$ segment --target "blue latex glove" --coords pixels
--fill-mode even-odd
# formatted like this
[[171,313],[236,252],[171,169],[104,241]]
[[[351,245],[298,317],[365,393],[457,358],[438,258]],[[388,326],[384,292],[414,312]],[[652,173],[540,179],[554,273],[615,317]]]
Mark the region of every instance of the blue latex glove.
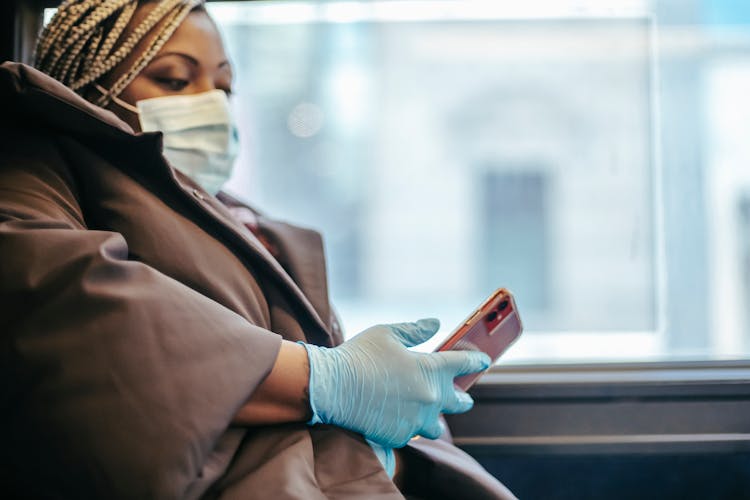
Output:
[[395,455],[392,448],[386,448],[367,439],[367,442],[373,450],[389,477],[389,478],[393,479],[395,472]]
[[410,352],[407,348],[423,343],[437,332],[440,323],[434,319],[426,319],[413,323],[374,326],[335,348],[328,348],[305,344],[310,364],[309,394],[313,417],[309,424],[323,423],[336,425],[360,433],[373,442],[386,448],[397,448],[406,445],[410,438],[418,434],[434,440],[445,430],[439,419],[440,413],[461,413],[470,410],[474,403],[470,396],[453,385],[454,377],[486,370],[490,364],[490,358],[482,352],[456,351],[433,353]]

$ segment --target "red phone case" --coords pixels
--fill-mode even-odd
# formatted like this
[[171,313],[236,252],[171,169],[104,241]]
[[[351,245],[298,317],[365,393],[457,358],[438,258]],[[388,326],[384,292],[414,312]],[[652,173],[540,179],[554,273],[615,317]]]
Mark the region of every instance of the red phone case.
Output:
[[[513,296],[507,289],[501,288],[496,291],[481,305],[438,347],[435,351],[460,350],[482,351],[489,355],[493,362],[520,336],[523,328]],[[466,391],[484,372],[457,377],[454,381],[455,385]]]

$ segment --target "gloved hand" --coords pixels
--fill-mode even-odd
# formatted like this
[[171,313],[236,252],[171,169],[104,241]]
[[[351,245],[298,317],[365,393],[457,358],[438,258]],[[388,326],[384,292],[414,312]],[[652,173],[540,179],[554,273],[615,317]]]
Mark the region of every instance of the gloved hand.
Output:
[[309,393],[313,417],[309,424],[323,423],[336,425],[360,433],[370,440],[386,448],[402,447],[416,434],[435,440],[444,431],[443,426],[438,417],[440,413],[460,413],[470,410],[474,403],[469,395],[453,386],[453,378],[487,369],[491,363],[489,357],[482,352],[455,351],[435,353],[410,352],[407,348],[423,343],[437,332],[440,323],[434,319],[426,319],[413,323],[374,326],[335,348],[327,348],[302,343],[307,350],[310,367]]

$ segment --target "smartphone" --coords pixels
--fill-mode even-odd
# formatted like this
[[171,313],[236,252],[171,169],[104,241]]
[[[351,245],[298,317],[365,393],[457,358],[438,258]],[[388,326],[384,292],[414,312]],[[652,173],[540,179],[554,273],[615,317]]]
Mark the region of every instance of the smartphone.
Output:
[[[487,299],[463,322],[456,328],[446,340],[435,349],[436,351],[465,350],[482,351],[489,355],[494,363],[515,341],[522,334],[523,326],[512,293],[504,288],[499,288]],[[455,385],[464,390],[468,390],[481,376],[484,372],[457,377],[454,381]]]

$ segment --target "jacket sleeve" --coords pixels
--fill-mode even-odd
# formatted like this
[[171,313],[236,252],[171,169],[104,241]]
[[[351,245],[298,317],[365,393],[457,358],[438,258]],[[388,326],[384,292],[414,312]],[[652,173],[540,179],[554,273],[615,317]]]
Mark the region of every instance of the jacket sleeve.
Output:
[[28,493],[54,497],[145,498],[176,498],[185,496],[195,481],[203,480],[216,466],[212,459],[235,413],[270,371],[280,348],[281,337],[254,325],[228,309],[142,263],[128,259],[128,244],[119,233],[86,230],[85,217],[76,201],[75,186],[53,142],[16,138],[0,146],[0,305],[2,440],[3,472]]

